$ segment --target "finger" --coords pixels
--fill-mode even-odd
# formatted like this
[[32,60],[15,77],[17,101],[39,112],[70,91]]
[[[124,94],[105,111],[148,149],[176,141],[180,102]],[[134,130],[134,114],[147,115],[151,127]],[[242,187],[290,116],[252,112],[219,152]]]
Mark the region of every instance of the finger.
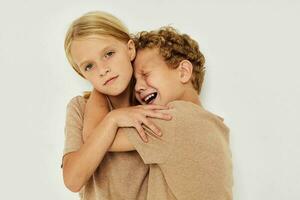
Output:
[[147,136],[145,132],[140,123],[137,123],[135,127],[139,134],[141,138],[144,142],[148,142]]
[[152,105],[140,105],[140,109],[141,108],[148,110],[162,110],[169,109],[169,107],[168,106],[160,105],[156,105],[150,104]]
[[146,118],[142,119],[143,124],[147,126],[154,134],[158,136],[162,136],[162,134],[159,128],[150,120],[145,117]]
[[145,113],[144,113],[146,117],[156,118],[158,119],[171,120],[172,118],[172,116],[170,114],[161,112],[159,111],[147,110],[149,111],[145,111]]

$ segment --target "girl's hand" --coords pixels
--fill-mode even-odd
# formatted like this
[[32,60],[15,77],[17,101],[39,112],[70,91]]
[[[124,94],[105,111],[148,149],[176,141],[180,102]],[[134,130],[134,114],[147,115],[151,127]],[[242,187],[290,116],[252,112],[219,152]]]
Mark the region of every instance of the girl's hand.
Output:
[[163,112],[163,111],[168,109],[170,108],[166,106],[154,105],[137,105],[139,106],[134,106],[130,107],[117,109],[110,112],[108,115],[118,127],[135,127],[144,142],[148,141],[144,128],[141,126],[144,125],[154,132],[153,133],[157,136],[162,136],[162,134],[160,130],[149,118],[154,118],[166,120],[171,120],[172,116]]

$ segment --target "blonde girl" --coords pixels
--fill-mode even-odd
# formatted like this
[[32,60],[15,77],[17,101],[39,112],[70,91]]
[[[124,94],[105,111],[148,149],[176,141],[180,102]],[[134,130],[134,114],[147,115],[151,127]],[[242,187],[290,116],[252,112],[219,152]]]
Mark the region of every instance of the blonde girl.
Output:
[[[140,105],[128,108],[134,104],[134,100],[132,91],[134,84],[132,62],[136,55],[134,43],[131,39],[127,29],[116,17],[104,12],[89,12],[74,21],[68,30],[65,40],[65,50],[68,60],[75,71],[92,84],[94,91],[90,93],[72,98],[67,107],[65,130],[65,142],[62,165],[64,182],[67,188],[74,192],[79,192],[81,199],[145,199],[147,191],[147,180],[148,166],[144,164],[139,155],[136,151],[128,151],[128,140],[124,139],[125,135],[118,131],[118,127],[135,127],[142,138],[146,143],[147,139],[142,125],[148,127],[157,137],[161,135],[160,131],[148,117],[168,120],[172,117],[162,112],[169,107],[156,105]],[[97,103],[101,110],[100,122],[93,120],[93,116],[99,117],[99,113],[95,113],[88,105],[90,100]]]

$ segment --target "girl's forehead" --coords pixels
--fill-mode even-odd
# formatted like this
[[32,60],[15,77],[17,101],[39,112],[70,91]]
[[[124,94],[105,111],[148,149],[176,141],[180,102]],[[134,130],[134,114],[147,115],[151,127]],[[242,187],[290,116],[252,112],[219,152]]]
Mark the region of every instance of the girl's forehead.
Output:
[[82,42],[95,42],[105,44],[116,44],[125,43],[111,36],[105,35],[88,35],[90,36],[78,37],[80,38],[75,38],[73,42],[77,42],[75,41]]
[[71,54],[77,54],[77,56],[82,57],[79,55],[84,54],[94,52],[100,53],[110,48],[124,48],[125,43],[114,38],[110,36],[103,36],[93,35],[91,36],[78,38],[74,39],[72,43],[71,44],[71,49],[70,47]]

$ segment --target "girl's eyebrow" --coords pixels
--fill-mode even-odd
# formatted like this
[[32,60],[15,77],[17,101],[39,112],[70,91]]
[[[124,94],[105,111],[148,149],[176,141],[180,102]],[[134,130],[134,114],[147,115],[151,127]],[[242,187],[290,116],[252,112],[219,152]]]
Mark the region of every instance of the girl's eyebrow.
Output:
[[[114,45],[109,45],[105,47],[99,51],[100,56],[102,54],[104,54],[102,53],[107,51],[107,50],[116,47]],[[85,60],[83,61],[79,64],[79,67],[82,67],[82,65],[88,62],[91,62],[88,60],[83,59]]]
[[89,62],[89,60],[87,60],[85,61],[80,64],[79,65],[80,68],[82,68],[85,63]]

